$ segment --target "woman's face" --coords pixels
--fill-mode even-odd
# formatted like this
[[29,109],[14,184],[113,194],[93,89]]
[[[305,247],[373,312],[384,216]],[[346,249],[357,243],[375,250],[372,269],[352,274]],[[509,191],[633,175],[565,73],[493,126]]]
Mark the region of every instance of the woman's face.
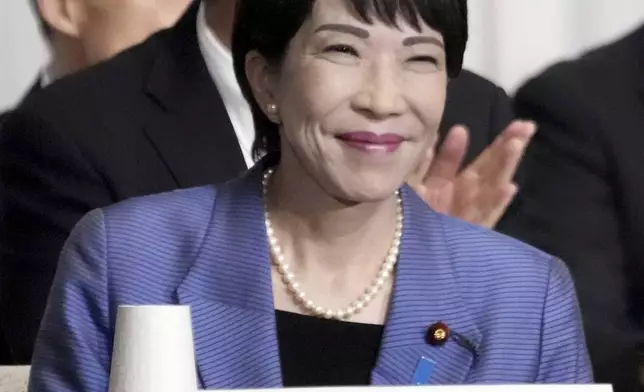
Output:
[[260,100],[264,107],[274,102],[279,110],[274,118],[281,123],[282,165],[297,165],[326,192],[338,199],[355,202],[377,201],[390,197],[412,171],[421,157],[435,141],[445,102],[447,80],[445,55],[442,35],[422,23],[420,32],[401,19],[398,28],[385,25],[376,19],[372,25],[358,21],[344,0],[316,1],[311,17],[292,40],[278,75],[267,77],[269,94]]

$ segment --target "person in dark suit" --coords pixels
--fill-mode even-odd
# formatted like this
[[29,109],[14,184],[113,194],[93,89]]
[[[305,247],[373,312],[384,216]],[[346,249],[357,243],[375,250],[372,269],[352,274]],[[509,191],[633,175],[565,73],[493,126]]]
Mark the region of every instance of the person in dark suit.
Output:
[[[28,363],[55,270],[58,255],[73,226],[87,211],[133,197],[230,180],[253,164],[251,149],[254,137],[254,127],[249,108],[236,82],[228,47],[235,1],[211,0],[203,3],[194,2],[175,26],[154,35],[143,43],[107,61],[59,81],[21,104],[6,120],[0,135],[0,171],[3,179],[0,191],[0,243],[2,255],[0,279],[0,315],[17,363]],[[451,168],[459,166],[466,151],[471,159],[483,151],[491,140],[501,140],[490,148],[499,153],[499,166],[513,166],[518,153],[506,154],[510,139],[517,137],[526,144],[530,134],[529,126],[513,123],[508,98],[501,89],[471,73],[466,73],[450,82],[446,113],[441,128],[443,135],[456,123],[469,126],[472,141],[466,149],[467,136],[460,132],[452,133],[447,148],[441,148],[436,161],[450,164],[434,165],[429,179],[439,178],[440,194],[452,195],[450,184],[461,178]],[[512,185],[499,180],[488,187],[484,181],[472,186],[502,191]],[[495,205],[503,205],[507,200],[499,200]],[[479,176],[489,182],[496,179]]]
[[[109,2],[97,0],[82,0],[77,3],[75,12],[69,12],[60,0],[28,0],[32,10],[38,21],[39,29],[49,50],[50,58],[48,63],[38,75],[23,100],[56,80],[92,65],[110,58],[124,50],[142,41],[158,30],[172,26],[178,19],[192,0],[161,1],[157,0],[113,0]],[[0,120],[8,114],[0,113]]]
[[644,25],[635,32],[616,42],[589,52],[579,59],[557,64],[519,89],[514,100],[518,116],[536,120],[539,129],[526,154],[525,165],[527,180],[500,229],[561,258],[567,262],[575,279],[583,313],[591,357],[597,382],[613,383],[616,392],[642,391],[643,387],[638,375],[644,364],[641,348],[644,341],[644,203],[644,178],[641,173],[644,162],[644,52]]
[[190,0],[165,1],[161,0],[113,0],[109,1],[95,0],[83,0],[75,3],[73,12],[69,11],[63,0],[30,0],[34,12],[38,18],[41,31],[50,49],[51,61],[44,70],[40,79],[43,86],[55,80],[110,58],[124,50],[147,39],[154,32],[173,25],[189,4]]
[[[36,78],[23,100],[56,80],[92,65],[110,58],[124,50],[142,41],[158,30],[172,26],[178,19],[189,4],[191,0],[164,1],[160,0],[113,0],[108,2],[97,0],[84,0],[77,2],[75,12],[68,12],[61,0],[28,0],[38,23],[39,29],[49,50],[50,57],[49,61]],[[0,112],[0,118],[7,115]]]
[[[31,87],[21,101],[29,100],[41,90],[57,80],[92,65],[110,58],[125,49],[140,42],[156,31],[174,25],[191,0],[160,1],[154,0],[120,0],[107,2],[100,0],[85,0],[77,2],[75,12],[69,13],[60,0],[29,0],[38,21],[39,28],[50,52],[50,61],[37,76]],[[0,365],[13,363],[8,349],[3,334],[0,334]],[[9,115],[8,111],[0,114],[0,128]]]

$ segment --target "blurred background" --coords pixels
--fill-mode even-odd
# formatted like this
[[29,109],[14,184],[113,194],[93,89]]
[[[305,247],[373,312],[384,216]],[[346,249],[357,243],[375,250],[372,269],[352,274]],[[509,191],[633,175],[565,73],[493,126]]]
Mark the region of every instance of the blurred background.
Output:
[[[512,93],[521,82],[556,61],[573,57],[586,49],[606,43],[627,33],[644,21],[644,0],[470,0],[471,39],[466,56],[466,67],[492,80]],[[40,36],[27,0],[1,0],[0,5],[0,110],[13,105],[30,85],[41,64],[45,63],[47,53]]]

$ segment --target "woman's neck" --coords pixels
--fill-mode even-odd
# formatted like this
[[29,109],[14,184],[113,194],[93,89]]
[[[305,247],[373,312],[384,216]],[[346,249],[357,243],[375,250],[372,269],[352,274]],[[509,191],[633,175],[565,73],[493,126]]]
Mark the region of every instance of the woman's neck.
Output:
[[368,203],[350,204],[340,201],[329,195],[305,173],[301,166],[294,164],[285,164],[276,170],[270,181],[268,193],[268,207],[277,238],[288,260],[296,269],[335,274],[344,274],[351,269],[363,274],[369,263],[376,268],[383,262],[392,243],[395,231],[397,208],[395,195],[386,200]]

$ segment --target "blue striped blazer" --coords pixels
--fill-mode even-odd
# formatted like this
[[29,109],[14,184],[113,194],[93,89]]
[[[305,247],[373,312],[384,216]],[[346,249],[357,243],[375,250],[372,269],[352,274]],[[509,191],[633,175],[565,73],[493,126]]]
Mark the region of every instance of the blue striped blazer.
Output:
[[[253,169],[244,177],[217,188],[209,186],[134,199],[88,214],[77,226],[65,246],[37,342],[29,389],[35,392],[95,392],[107,389],[116,310],[119,304],[184,304],[191,305],[199,380],[202,388],[256,388],[281,386],[281,376],[271,282],[269,254],[264,224],[260,169]],[[370,381],[378,385],[410,385],[419,359],[423,356],[436,362],[429,382],[435,384],[472,383],[582,383],[593,382],[573,284],[565,266],[558,260],[500,234],[433,212],[411,189],[402,188],[405,224],[391,303],[379,356]],[[477,356],[452,340],[440,347],[427,344],[424,337],[428,325],[440,320],[475,345]]]

